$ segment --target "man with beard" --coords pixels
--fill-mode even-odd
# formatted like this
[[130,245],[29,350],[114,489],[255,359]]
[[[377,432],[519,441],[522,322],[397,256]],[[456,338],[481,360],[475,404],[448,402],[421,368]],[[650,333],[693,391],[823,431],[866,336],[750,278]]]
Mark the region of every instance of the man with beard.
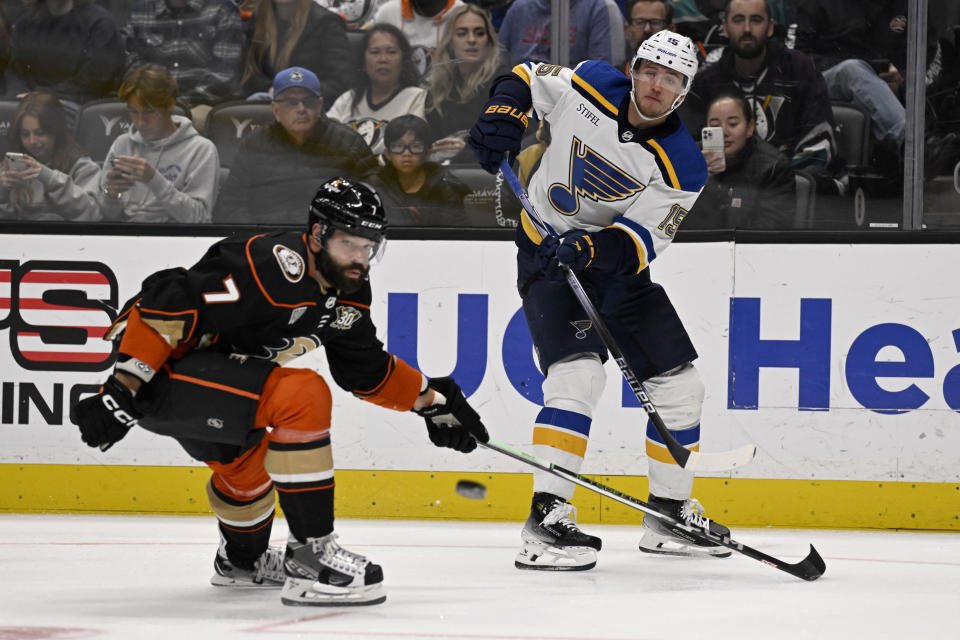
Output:
[[[429,438],[436,445],[469,452],[487,438],[486,430],[452,378],[430,379],[383,348],[370,317],[369,267],[382,251],[387,223],[379,195],[365,184],[334,177],[322,185],[311,202],[307,232],[281,232],[225,239],[213,245],[194,267],[162,270],[150,276],[122,311],[105,337],[119,342],[117,366],[98,393],[79,402],[71,413],[85,443],[104,451],[122,439],[133,426],[175,438],[189,455],[214,470],[206,491],[219,523],[221,543],[214,562],[213,585],[232,587],[280,587],[283,604],[324,606],[376,604],[385,601],[382,567],[338,546],[333,525],[334,470],[330,443],[331,392],[323,378],[310,369],[280,366],[323,345],[334,382],[359,398],[390,409],[415,412],[426,419]],[[289,535],[286,549],[268,546],[275,505],[274,489],[288,521]]]
[[[632,60],[629,78],[605,61],[589,60],[572,69],[527,61],[495,80],[490,98],[470,133],[470,144],[484,169],[495,174],[505,156],[517,153],[530,113],[550,124],[552,138],[528,179],[528,195],[541,218],[557,234],[542,238],[525,213],[517,230],[517,283],[541,370],[547,375],[542,386],[544,405],[533,424],[532,443],[535,454],[567,469],[579,470],[584,460],[594,411],[604,389],[606,348],[565,280],[564,265],[576,272],[625,357],[678,442],[690,448],[698,448],[704,386],[692,361],[698,356],[682,322],[663,288],[651,280],[649,264],[668,248],[678,228],[704,187],[708,172],[703,156],[675,111],[683,101],[698,67],[697,50],[690,39],[665,29],[643,41]],[[601,539],[581,531],[574,522],[573,483],[537,471],[530,514],[521,533],[522,545],[514,563],[517,568],[539,570],[588,570],[596,565]],[[652,423],[647,422],[646,441],[651,506],[676,517],[704,510],[691,496],[694,473],[677,465]],[[645,517],[638,547],[647,553],[691,556],[729,556],[724,547],[691,543],[677,530]],[[713,532],[729,536],[728,528],[711,521]]]
[[705,116],[705,107],[719,94],[733,85],[742,91],[753,108],[757,135],[790,157],[794,168],[833,175],[840,163],[836,158],[836,144],[833,133],[833,118],[825,81],[810,58],[802,52],[786,48],[781,41],[773,36],[774,24],[765,0],[727,0],[722,26],[730,44],[717,62],[701,72],[694,81],[686,117],[699,128]]

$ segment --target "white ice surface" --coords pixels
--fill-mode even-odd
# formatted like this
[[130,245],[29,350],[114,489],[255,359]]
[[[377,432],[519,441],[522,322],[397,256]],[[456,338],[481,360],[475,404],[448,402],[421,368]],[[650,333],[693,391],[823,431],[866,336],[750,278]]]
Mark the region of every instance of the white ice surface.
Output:
[[[538,640],[795,639],[958,639],[960,630],[956,622],[960,576],[960,534],[939,533],[750,529],[734,530],[735,540],[794,563],[814,544],[827,562],[826,575],[810,584],[737,554],[726,560],[653,557],[636,551],[637,527],[605,525],[584,527],[603,538],[604,547],[595,570],[573,573],[517,571],[513,566],[521,526],[517,523],[486,523],[338,520],[337,529],[344,547],[365,554],[383,566],[388,597],[384,605],[354,608],[284,607],[278,591],[234,590],[209,586],[217,535],[213,519],[197,517],[2,515],[0,519],[0,640],[97,638],[402,639]],[[285,521],[277,520],[272,538],[278,544],[285,539]]]

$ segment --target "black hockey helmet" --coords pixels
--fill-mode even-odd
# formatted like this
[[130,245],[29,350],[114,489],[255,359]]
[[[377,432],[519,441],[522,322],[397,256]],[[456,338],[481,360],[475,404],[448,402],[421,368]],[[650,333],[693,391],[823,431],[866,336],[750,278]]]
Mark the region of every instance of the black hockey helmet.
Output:
[[362,182],[341,177],[336,177],[328,180],[319,187],[309,207],[309,229],[311,233],[315,223],[320,223],[321,231],[318,239],[323,245],[335,229],[372,240],[378,245],[372,254],[377,257],[382,251],[388,226],[385,210],[378,194],[373,188]]

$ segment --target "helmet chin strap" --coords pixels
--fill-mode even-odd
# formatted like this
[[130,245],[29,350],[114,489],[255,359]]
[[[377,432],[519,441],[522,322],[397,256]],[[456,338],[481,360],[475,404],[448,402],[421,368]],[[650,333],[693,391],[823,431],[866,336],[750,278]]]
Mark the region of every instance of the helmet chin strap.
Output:
[[652,117],[648,117],[643,114],[635,95],[635,90],[632,85],[630,93],[631,99],[640,118],[645,121],[655,121],[667,116],[678,108],[682,99],[687,94],[684,93],[677,97],[669,110],[660,116]]

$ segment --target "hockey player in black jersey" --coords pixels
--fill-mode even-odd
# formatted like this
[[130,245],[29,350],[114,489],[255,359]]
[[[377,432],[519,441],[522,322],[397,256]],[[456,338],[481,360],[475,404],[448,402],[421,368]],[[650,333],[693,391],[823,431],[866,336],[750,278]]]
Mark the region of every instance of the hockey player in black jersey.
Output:
[[[555,234],[542,239],[525,212],[517,231],[518,281],[524,312],[544,374],[544,407],[535,419],[532,438],[535,455],[577,472],[586,452],[594,409],[604,388],[606,348],[566,283],[560,265],[570,266],[582,283],[670,431],[681,444],[695,451],[699,446],[703,385],[692,361],[698,356],[664,288],[652,282],[648,265],[670,245],[676,231],[703,188],[708,174],[703,156],[675,111],[684,99],[699,65],[691,39],[664,29],[641,42],[630,66],[630,77],[603,61],[583,61],[574,69],[528,61],[495,80],[489,99],[469,136],[482,167],[495,174],[505,155],[517,153],[529,116],[548,122],[552,139],[530,175],[527,187],[530,202]],[[574,521],[573,484],[540,471],[534,475],[534,497],[515,564],[520,569],[585,570],[595,566],[601,540],[580,530]],[[703,508],[691,496],[694,474],[676,464],[654,426],[648,422],[646,446],[651,505],[678,518]],[[730,555],[724,547],[689,543],[656,518],[644,518],[639,546],[645,552],[684,555]],[[729,532],[714,522],[717,533]]]
[[[193,267],[162,270],[144,280],[141,291],[128,302],[106,337],[119,341],[118,363],[98,394],[77,402],[73,414],[85,444],[107,450],[135,426],[175,438],[192,457],[205,463],[214,471],[206,489],[222,535],[211,583],[223,586],[280,587],[284,605],[369,605],[385,601],[381,566],[339,546],[333,528],[334,470],[330,442],[331,392],[324,379],[312,370],[279,366],[322,345],[335,383],[360,398],[393,410],[415,412],[424,417],[432,443],[468,453],[489,436],[453,378],[429,379],[383,348],[370,317],[371,291],[367,270],[383,249],[387,223],[379,195],[366,185],[337,177],[322,184],[311,203],[308,232],[281,232],[225,239],[213,245]],[[291,532],[285,549],[269,546],[276,491]]]

